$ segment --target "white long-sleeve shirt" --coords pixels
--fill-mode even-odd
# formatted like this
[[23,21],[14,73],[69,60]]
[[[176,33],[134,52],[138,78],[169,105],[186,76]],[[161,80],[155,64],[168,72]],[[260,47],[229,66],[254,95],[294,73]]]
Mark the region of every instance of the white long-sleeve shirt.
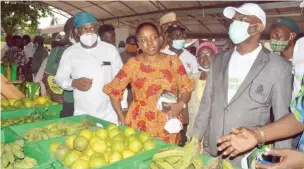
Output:
[[[182,62],[185,68],[188,75],[194,74],[199,72],[199,65],[195,56],[193,55],[185,49],[181,49],[184,51],[180,54],[179,58]],[[176,53],[170,50],[168,45],[165,49],[161,50],[161,52],[162,52],[169,55],[176,55]]]
[[32,42],[28,43],[28,44],[24,46],[24,51],[27,58],[32,58],[35,52],[35,50]]
[[[114,46],[98,40],[97,46],[91,49],[86,49],[82,47],[80,43],[75,44],[65,50],[60,61],[59,66],[55,78],[56,83],[65,90],[73,90],[74,100],[74,106],[75,108],[74,115],[87,114],[112,122],[117,124],[118,122],[117,116],[111,104],[109,96],[105,94],[102,90],[105,84],[110,83],[119,71],[123,65],[120,56],[118,52]],[[71,86],[73,79],[83,78],[82,77],[93,79],[91,88],[87,91],[82,91],[75,89]],[[127,107],[127,92],[125,92],[124,98],[122,102],[122,107],[125,108]],[[110,65],[106,65],[105,62],[110,62]]]

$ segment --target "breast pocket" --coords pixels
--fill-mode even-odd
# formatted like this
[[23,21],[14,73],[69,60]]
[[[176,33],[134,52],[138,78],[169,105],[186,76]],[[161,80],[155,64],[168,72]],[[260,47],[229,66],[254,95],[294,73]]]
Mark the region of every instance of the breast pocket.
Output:
[[255,101],[261,104],[262,104],[266,103],[270,96],[273,85],[268,82],[261,80],[254,80],[251,85],[249,93],[250,97]]

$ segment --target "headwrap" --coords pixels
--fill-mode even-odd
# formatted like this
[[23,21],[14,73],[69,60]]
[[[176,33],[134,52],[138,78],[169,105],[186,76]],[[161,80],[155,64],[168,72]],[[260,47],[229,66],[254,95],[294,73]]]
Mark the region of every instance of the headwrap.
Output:
[[208,47],[209,48],[216,54],[218,51],[216,46],[212,43],[208,42],[205,42],[201,44],[200,45],[197,50],[196,53],[197,56],[199,50],[204,47]]
[[91,13],[84,12],[81,12],[77,13],[74,17],[74,28],[76,28],[80,26],[85,25],[90,23],[94,23],[98,24],[97,20],[95,18]]

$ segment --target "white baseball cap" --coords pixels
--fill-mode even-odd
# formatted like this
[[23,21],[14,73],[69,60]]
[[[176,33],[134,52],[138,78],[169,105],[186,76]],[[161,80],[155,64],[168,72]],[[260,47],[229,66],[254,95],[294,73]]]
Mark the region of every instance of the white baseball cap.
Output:
[[236,12],[240,13],[244,15],[253,15],[259,18],[262,22],[265,29],[266,23],[266,15],[262,8],[258,5],[253,3],[246,3],[244,4],[238,8],[232,7],[226,7],[223,12],[224,16],[227,18],[232,19],[234,16]]

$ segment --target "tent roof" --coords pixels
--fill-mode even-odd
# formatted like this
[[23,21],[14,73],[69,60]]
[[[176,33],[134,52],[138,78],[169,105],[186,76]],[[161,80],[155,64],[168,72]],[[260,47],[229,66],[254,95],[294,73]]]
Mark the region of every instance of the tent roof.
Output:
[[[174,12],[177,14],[177,18],[179,22],[187,31],[189,35],[204,37],[220,37],[227,36],[228,25],[232,22],[221,14],[226,6],[239,6],[245,2],[243,1],[107,1],[42,1],[42,2],[59,9],[71,15],[74,15],[79,12],[90,12],[103,24],[111,24],[117,27],[122,26],[129,26],[134,31],[140,22],[149,21],[159,26],[159,18],[164,14],[170,12]],[[280,17],[288,17],[294,19],[298,24],[301,29],[301,34],[304,34],[304,21],[303,12],[299,6],[301,0],[296,1],[255,1],[267,12],[267,24],[265,34],[268,34],[271,24]]]

